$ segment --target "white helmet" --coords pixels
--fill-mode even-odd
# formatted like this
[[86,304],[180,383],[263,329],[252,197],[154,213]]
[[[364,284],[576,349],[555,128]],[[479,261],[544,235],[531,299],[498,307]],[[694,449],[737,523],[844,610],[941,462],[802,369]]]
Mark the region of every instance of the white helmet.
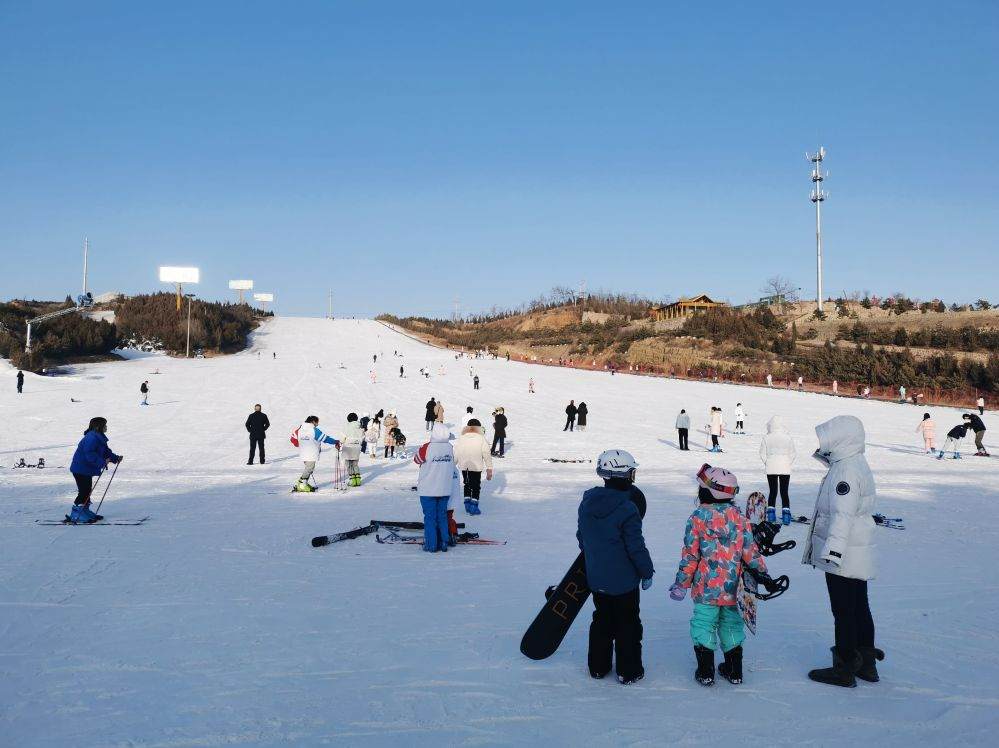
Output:
[[638,465],[633,456],[627,451],[612,448],[601,453],[597,459],[597,466],[596,471],[599,476],[605,479],[620,478],[626,478],[634,481],[634,472]]

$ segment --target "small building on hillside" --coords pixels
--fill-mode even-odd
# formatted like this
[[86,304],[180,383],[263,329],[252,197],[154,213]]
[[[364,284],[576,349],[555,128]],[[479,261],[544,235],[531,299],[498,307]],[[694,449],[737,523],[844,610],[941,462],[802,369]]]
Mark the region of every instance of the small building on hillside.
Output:
[[661,321],[684,318],[697,311],[730,306],[726,303],[713,301],[705,293],[689,298],[682,298],[673,303],[653,308],[650,313],[654,320]]

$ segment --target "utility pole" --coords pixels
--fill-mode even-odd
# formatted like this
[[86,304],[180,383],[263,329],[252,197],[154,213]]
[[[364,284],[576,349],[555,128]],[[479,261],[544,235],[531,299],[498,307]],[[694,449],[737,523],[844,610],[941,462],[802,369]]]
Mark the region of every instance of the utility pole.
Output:
[[453,301],[454,306],[453,317],[453,322],[457,323],[460,319],[460,299],[456,298]]
[[579,282],[579,289],[577,298],[580,300],[580,303],[585,304],[586,296],[586,283],[584,279]]
[[329,291],[328,308],[328,319],[333,320],[333,307],[332,303],[333,299],[333,291],[331,287]]
[[85,298],[88,290],[88,238],[85,236],[84,249],[83,285],[82,294]]
[[806,154],[806,158],[814,164],[812,175],[813,188],[810,199],[816,205],[816,233],[817,255],[817,309],[818,313],[823,313],[822,268],[821,205],[827,196],[822,187],[823,180],[828,176],[828,172],[822,174],[821,167],[826,153],[824,148],[820,146],[819,150],[814,154]]

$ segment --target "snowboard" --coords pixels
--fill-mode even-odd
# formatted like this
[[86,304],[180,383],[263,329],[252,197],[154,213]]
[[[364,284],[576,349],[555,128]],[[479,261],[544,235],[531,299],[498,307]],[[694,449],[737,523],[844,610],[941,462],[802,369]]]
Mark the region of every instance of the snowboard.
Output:
[[[547,590],[545,603],[523,636],[520,647],[521,653],[533,660],[542,660],[554,654],[590,595],[590,589],[587,582],[584,553],[580,552],[558,585]],[[645,516],[647,506],[645,496],[637,487],[631,486],[630,498],[636,505],[641,516]]]
[[[757,625],[757,601],[758,583],[744,566],[740,576],[736,596],[737,608],[747,629],[755,636]],[[747,497],[745,514],[755,532],[758,525],[764,521],[767,503],[766,498],[761,492],[753,492]]]

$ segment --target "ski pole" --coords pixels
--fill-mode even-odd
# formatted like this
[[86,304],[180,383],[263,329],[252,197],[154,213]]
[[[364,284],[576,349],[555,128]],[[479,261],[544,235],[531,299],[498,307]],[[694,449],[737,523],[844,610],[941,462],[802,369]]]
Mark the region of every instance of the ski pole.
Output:
[[104,493],[94,514],[98,513],[101,506],[109,488],[118,468],[119,463],[115,463],[115,467],[109,480],[105,487]]

